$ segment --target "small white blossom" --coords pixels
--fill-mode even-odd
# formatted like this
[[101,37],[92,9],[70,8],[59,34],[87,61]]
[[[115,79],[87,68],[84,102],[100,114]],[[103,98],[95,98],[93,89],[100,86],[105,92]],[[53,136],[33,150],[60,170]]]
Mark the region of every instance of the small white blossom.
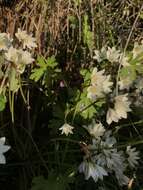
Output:
[[102,93],[101,92],[99,88],[99,90],[94,86],[89,86],[87,89],[87,98],[88,98],[94,101],[96,100],[98,96],[102,97]]
[[85,161],[84,161],[80,164],[79,168],[79,172],[82,173],[84,173],[86,181],[87,180],[88,180],[91,176],[96,183],[98,180],[99,179],[103,180],[103,176],[107,176],[108,174],[105,169],[98,165],[91,162]]
[[139,152],[135,150],[137,149],[135,148],[131,148],[131,146],[127,146],[126,152],[128,156],[127,160],[128,160],[130,166],[134,168],[137,164],[138,166],[138,160],[140,159],[139,154]]
[[73,131],[74,127],[66,123],[61,127],[58,129],[62,131],[61,134],[65,134],[67,137],[69,134],[73,134]]
[[117,116],[120,118],[118,119],[123,118],[127,118],[127,112],[130,112],[131,111],[130,106],[131,103],[129,101],[127,97],[127,94],[123,95],[120,95],[115,97],[115,110],[117,114]]
[[24,72],[25,68],[26,65],[31,64],[34,60],[31,55],[28,51],[23,51],[22,49],[18,49],[11,47],[9,48],[7,53],[5,53],[5,58],[9,61],[14,63],[17,71],[22,74]]
[[10,39],[10,35],[6,33],[0,33],[0,51],[3,50],[7,50],[11,45],[12,39]]
[[87,89],[87,93],[88,91],[87,97],[93,100],[97,99],[98,98],[104,97],[104,95],[110,92],[111,92],[111,88],[113,84],[114,83],[110,81],[110,75],[104,75],[105,70],[98,71],[96,67],[95,67],[92,72],[91,77],[91,87],[90,85]]
[[106,48],[105,47],[101,47],[103,48],[99,51],[100,50],[94,50],[94,54],[95,54],[93,57],[93,59],[97,60],[99,63],[102,62],[105,58],[106,60]]
[[15,63],[17,63],[19,58],[18,55],[18,50],[16,48],[10,47],[6,53],[5,54],[5,58],[9,61]]
[[106,76],[104,76],[104,74],[105,70],[97,71],[99,70],[95,67],[92,72],[91,77],[91,83],[93,86],[98,85],[99,82],[103,82],[106,78]]
[[131,85],[133,82],[134,81],[132,81],[130,76],[127,76],[123,78],[120,78],[120,81],[118,82],[120,90],[127,89],[129,89]]
[[133,55],[133,58],[138,58],[136,57],[140,56],[141,53],[143,53],[143,44],[139,45],[139,43],[135,42],[134,45],[133,52],[132,50]]
[[115,47],[110,48],[109,46],[107,52],[107,57],[108,61],[112,62],[110,63],[118,62],[120,57],[120,52],[118,49],[117,51]]
[[91,135],[95,138],[99,138],[99,137],[103,136],[103,135],[105,131],[105,129],[101,123],[95,123],[94,120],[92,124],[91,124],[87,127],[86,127],[90,134]]
[[2,154],[6,152],[10,149],[10,146],[6,145],[4,145],[5,143],[5,139],[6,141],[5,137],[1,137],[3,138],[0,138],[0,164],[5,164],[6,162],[5,156]]
[[109,108],[107,112],[106,119],[107,123],[110,124],[114,121],[114,122],[118,122],[121,118],[127,118],[127,112],[130,112],[131,111],[130,106],[131,103],[129,101],[127,97],[127,94],[123,95],[120,95],[115,97],[115,101],[114,108]]
[[31,64],[34,60],[31,55],[32,54],[27,51],[19,50],[18,52],[19,54],[19,58],[20,56],[19,62],[24,65],[26,65]]
[[18,29],[18,31],[15,35],[18,39],[21,43],[22,42],[24,50],[26,47],[30,49],[37,47],[36,42],[35,44],[36,39],[32,37],[33,36],[26,33],[28,32],[24,31],[20,30],[22,29]]

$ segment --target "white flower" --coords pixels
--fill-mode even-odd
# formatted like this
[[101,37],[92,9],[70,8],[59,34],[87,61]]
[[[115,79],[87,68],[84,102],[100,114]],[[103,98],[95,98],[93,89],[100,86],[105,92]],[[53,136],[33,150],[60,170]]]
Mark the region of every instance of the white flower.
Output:
[[135,58],[141,55],[142,52],[143,54],[143,44],[139,45],[139,43],[135,42],[134,45],[133,51],[132,52],[133,54],[133,58]]
[[120,172],[119,170],[116,170],[115,173],[117,179],[120,186],[127,185],[128,184],[130,179],[126,176],[122,173],[124,172]]
[[123,95],[120,95],[115,97],[115,102],[113,110],[112,108],[109,108],[107,112],[106,119],[107,123],[110,124],[113,122],[111,121],[117,122],[122,118],[127,118],[127,112],[130,112],[131,111],[130,107],[130,103],[127,97],[127,94]]
[[105,59],[106,59],[106,48],[105,47],[101,47],[103,48],[99,51],[100,50],[94,50],[95,56],[94,54],[93,59],[97,60],[99,63]]
[[127,97],[127,94],[123,95],[120,95],[115,97],[115,106],[114,107],[116,112],[119,119],[122,118],[127,118],[127,112],[130,112],[131,111],[130,106],[131,103],[129,101]]
[[127,76],[123,78],[120,78],[120,81],[118,82],[120,90],[126,89],[130,89],[129,88],[131,85],[133,81],[132,81],[130,76]]
[[90,135],[91,135],[95,138],[99,138],[99,137],[103,136],[103,135],[105,131],[105,129],[101,123],[96,123],[93,121],[94,122],[87,127],[85,128],[89,131]]
[[109,125],[113,122],[111,121],[118,122],[119,119],[115,110],[111,108],[109,108],[107,112],[106,119],[106,120]]
[[27,51],[19,50],[18,52],[20,57],[19,61],[21,62],[19,63],[26,65],[31,64],[34,60],[31,55],[32,54]]
[[91,162],[90,162],[86,160],[81,163],[79,167],[79,172],[80,172],[84,173],[85,177],[85,179],[90,179],[88,178],[92,177],[96,183],[98,180],[99,179],[103,180],[103,176],[105,176],[109,173],[110,174],[115,174],[116,177],[118,181],[119,185],[124,186],[122,185],[127,185],[129,181],[129,179],[124,173],[127,167],[125,156],[123,151],[118,151],[115,147],[117,144],[116,138],[113,136],[112,135],[112,131],[111,130],[107,131],[99,138],[93,138],[92,140],[92,144],[90,145],[88,145],[88,151],[90,151],[90,156]]
[[6,141],[5,137],[1,137],[3,138],[0,138],[0,164],[5,164],[6,162],[5,156],[2,154],[6,152],[10,149],[10,146],[6,145],[4,145],[5,143],[5,139]]
[[91,99],[92,100],[94,100],[98,98],[104,97],[104,95],[110,92],[111,92],[111,88],[113,84],[114,83],[110,82],[110,75],[104,75],[105,70],[97,71],[97,68],[95,67],[92,72],[91,77],[91,87],[90,85],[87,89],[87,93],[88,91],[87,97]]
[[18,50],[16,48],[10,47],[7,52],[6,54],[5,52],[5,58],[9,61],[15,63],[17,63],[19,58],[18,55]]
[[67,137],[69,134],[73,134],[73,131],[74,127],[66,123],[61,127],[58,129],[62,131],[61,134],[65,134]]
[[34,60],[31,55],[28,51],[24,51],[20,49],[19,50],[15,48],[11,47],[9,48],[7,53],[5,53],[5,58],[9,61],[14,63],[17,71],[22,74],[24,72],[25,68],[26,65],[31,64]]
[[131,148],[131,146],[127,146],[126,152],[128,156],[127,160],[128,160],[130,166],[134,168],[138,163],[139,158],[140,160],[139,153],[140,152],[136,151],[136,148]]
[[87,180],[88,180],[91,176],[96,183],[98,180],[99,179],[103,180],[103,176],[107,176],[108,174],[105,169],[98,165],[91,162],[84,161],[80,164],[79,168],[79,172],[81,173],[84,173],[86,181]]
[[24,31],[20,30],[22,29],[18,29],[18,31],[15,35],[18,39],[21,43],[22,42],[24,50],[26,47],[30,49],[37,47],[36,42],[35,44],[36,39],[32,37],[33,36],[26,33],[28,32]]
[[10,35],[6,33],[0,33],[0,51],[3,50],[7,50],[11,45],[12,39],[10,39]]
[[[87,98],[88,98],[94,101],[97,99],[97,95],[100,96],[98,95],[102,96],[102,94],[99,89],[99,92],[95,86],[89,86],[87,89]],[[97,92],[98,92],[98,93],[97,94]]]
[[95,86],[96,84],[97,86],[99,82],[103,82],[106,78],[106,76],[104,76],[104,74],[105,70],[98,71],[96,67],[95,67],[92,72],[91,77],[91,84]]
[[109,46],[107,52],[107,57],[108,61],[112,62],[110,63],[118,62],[120,57],[120,52],[118,49],[117,51],[115,47],[110,48]]

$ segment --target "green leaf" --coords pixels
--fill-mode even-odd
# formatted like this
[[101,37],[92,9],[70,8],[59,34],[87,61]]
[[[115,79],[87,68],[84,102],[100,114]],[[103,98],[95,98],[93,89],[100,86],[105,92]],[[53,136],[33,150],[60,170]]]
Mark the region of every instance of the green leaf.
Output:
[[127,77],[130,77],[130,81],[131,79],[132,81],[136,79],[136,66],[132,65],[131,66],[125,67],[122,68],[120,72],[120,78],[123,79]]
[[88,46],[89,50],[92,50],[94,43],[93,36],[93,32],[90,31],[90,26],[88,22],[88,15],[84,15],[83,30],[83,38],[84,44],[86,44]]
[[33,186],[32,186],[31,190],[67,190],[65,189],[69,188],[69,184],[67,183],[70,183],[72,178],[71,176],[56,175],[54,172],[51,172],[48,177],[48,179],[45,179],[43,176],[35,177],[32,182]]
[[43,75],[45,71],[45,68],[36,68],[32,70],[32,74],[30,75],[30,79],[34,80],[36,82],[40,80]]
[[95,114],[97,112],[95,107],[90,100],[86,97],[82,98],[81,99],[78,103],[77,106],[77,112],[79,112],[81,116],[85,119],[91,119]]
[[7,101],[5,96],[1,95],[0,96],[0,111],[3,111],[5,109],[6,103]]
[[42,57],[38,56],[37,60],[37,64],[38,68],[34,68],[32,71],[32,74],[30,75],[30,79],[34,80],[35,82],[39,81],[42,77],[44,78],[42,82],[42,84],[45,84],[45,80],[47,80],[47,78],[50,78],[50,73],[48,73],[52,71],[48,70],[48,68],[51,69],[55,69],[55,67],[56,67],[58,63],[57,64],[56,60],[54,56],[49,57],[47,60],[41,56]]
[[52,56],[48,58],[46,62],[47,66],[51,67],[52,68],[56,67],[58,63],[57,64],[56,60],[54,56]]

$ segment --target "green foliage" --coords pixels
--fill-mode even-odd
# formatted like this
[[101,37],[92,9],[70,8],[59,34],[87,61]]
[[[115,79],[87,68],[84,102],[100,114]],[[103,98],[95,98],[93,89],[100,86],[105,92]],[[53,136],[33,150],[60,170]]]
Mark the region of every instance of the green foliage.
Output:
[[76,6],[79,6],[82,2],[82,0],[73,0]]
[[0,96],[0,111],[3,111],[5,109],[6,103],[7,101],[5,96],[1,95]]
[[79,112],[81,116],[85,119],[89,119],[93,118],[96,112],[97,112],[93,102],[90,101],[87,97],[86,90],[85,93],[81,94],[80,100],[77,104],[77,108],[76,109],[77,113]]
[[36,82],[40,80],[41,78],[42,80],[42,82],[43,86],[46,82],[50,82],[50,80],[53,74],[53,78],[54,77],[56,72],[59,72],[58,68],[57,70],[56,67],[58,64],[56,61],[55,57],[53,56],[49,57],[47,60],[44,58],[40,56],[37,59],[37,64],[38,68],[34,68],[32,71],[32,73],[30,77],[30,79],[34,80]]
[[32,188],[30,189],[33,190],[65,190],[69,189],[69,183],[72,183],[73,179],[73,177],[69,176],[57,175],[52,172],[51,172],[48,177],[48,179],[45,179],[43,176],[35,177],[32,182],[33,184]]
[[92,50],[94,45],[93,36],[93,32],[91,32],[90,27],[88,20],[88,15],[84,15],[83,28],[83,38],[84,44],[88,46],[89,50]]
[[[130,144],[129,139],[141,139],[143,135],[142,125],[142,110],[143,100],[139,106],[139,111],[131,107],[132,111],[128,119],[123,119],[118,123],[115,122],[109,127],[106,121],[106,115],[108,108],[114,107],[114,99],[116,92],[116,76],[119,66],[119,62],[111,64],[105,57],[100,63],[93,58],[94,48],[100,50],[101,47],[114,45],[115,46],[124,48],[130,32],[131,34],[127,50],[132,49],[134,41],[140,40],[142,30],[143,10],[139,15],[138,21],[135,24],[135,28],[131,29],[142,4],[142,0],[133,0],[120,2],[115,0],[99,1],[85,0],[57,1],[39,0],[33,1],[24,0],[24,4],[22,0],[10,11],[14,12],[16,7],[16,12],[20,19],[15,24],[15,28],[22,28],[30,31],[34,31],[33,36],[35,35],[38,40],[38,47],[34,49],[30,49],[30,53],[36,57],[39,51],[42,56],[38,56],[35,65],[16,65],[5,60],[5,50],[0,51],[0,84],[2,92],[0,95],[0,112],[7,108],[0,116],[1,129],[0,134],[9,138],[7,143],[11,144],[12,151],[6,155],[8,165],[1,167],[1,177],[0,184],[2,189],[13,189],[13,187],[4,187],[10,182],[16,189],[27,190],[30,185],[32,190],[61,190],[100,189],[120,190],[124,188],[117,185],[114,174],[95,183],[92,179],[84,180],[84,177],[77,172],[74,179],[72,175],[64,174],[64,169],[76,165],[76,172],[81,161],[86,159],[90,160],[92,153],[89,149],[92,142],[92,137],[83,126],[88,126],[90,121],[94,119],[96,123],[100,122],[104,125],[105,129],[109,128],[112,131],[116,131],[117,141],[121,142],[120,150]],[[87,97],[87,89],[91,83],[91,73],[94,66],[99,69],[105,69],[105,75],[110,74],[113,83],[112,92],[106,96],[94,102]],[[130,66],[125,67],[121,65],[119,80],[128,77],[130,81],[135,81],[137,77],[142,77],[143,73],[143,52],[133,59],[132,51],[130,51],[129,60]],[[142,189],[142,169],[136,174],[136,168],[132,171],[127,171],[129,178],[135,177],[132,189]],[[65,122],[70,124],[74,127],[73,134],[66,137],[62,135],[59,129]],[[132,100],[138,99],[142,99],[142,95],[134,95],[134,91],[135,85],[133,88],[120,90],[117,94],[121,94],[128,93]],[[8,11],[7,8],[3,10],[5,18],[1,19],[1,32],[11,27],[6,23],[2,23],[2,20],[7,20]],[[10,124],[9,113],[10,111],[15,117],[12,127],[4,127]],[[83,79],[83,83],[78,82],[79,69]],[[32,68],[30,79],[34,81],[29,81],[30,68]],[[6,74],[8,64],[12,65]],[[31,186],[31,176],[38,176],[33,179]],[[143,89],[135,89],[141,94]],[[73,82],[80,84],[73,87]],[[143,149],[141,144],[139,147],[142,153]],[[141,187],[136,188],[137,182]],[[18,48],[20,43],[13,47]],[[9,107],[5,105],[9,101]],[[22,93],[23,99],[19,98]],[[25,70],[21,75],[20,71]],[[21,84],[22,88],[18,91]],[[139,125],[134,122],[140,122]],[[70,187],[73,181],[75,183]],[[139,117],[141,121],[137,121]],[[86,172],[88,175],[88,168]],[[51,170],[55,172],[49,172]]]
[[76,28],[77,24],[77,18],[74,16],[69,16],[68,18],[70,22],[70,26],[74,29]]
[[130,65],[125,67],[122,67],[120,71],[120,77],[123,79],[127,77],[130,78],[131,81],[134,81],[136,78],[138,73],[143,74],[143,65],[141,63],[143,60],[143,53],[139,53],[135,58],[130,57],[129,61]]
[[129,77],[131,81],[135,80],[136,78],[136,68],[133,66],[129,66],[127,67],[123,67],[120,72],[120,77],[123,79],[127,77]]

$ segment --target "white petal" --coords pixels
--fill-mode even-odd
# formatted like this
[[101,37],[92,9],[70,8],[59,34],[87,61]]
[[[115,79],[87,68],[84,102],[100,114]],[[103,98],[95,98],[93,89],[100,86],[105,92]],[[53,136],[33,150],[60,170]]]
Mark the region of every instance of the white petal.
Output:
[[0,154],[0,164],[6,164],[6,160],[4,155],[2,154]]
[[4,145],[5,143],[6,138],[5,137],[1,137],[3,138],[0,138],[0,144]]
[[10,148],[10,146],[4,145],[0,145],[0,153],[3,153],[7,152]]

